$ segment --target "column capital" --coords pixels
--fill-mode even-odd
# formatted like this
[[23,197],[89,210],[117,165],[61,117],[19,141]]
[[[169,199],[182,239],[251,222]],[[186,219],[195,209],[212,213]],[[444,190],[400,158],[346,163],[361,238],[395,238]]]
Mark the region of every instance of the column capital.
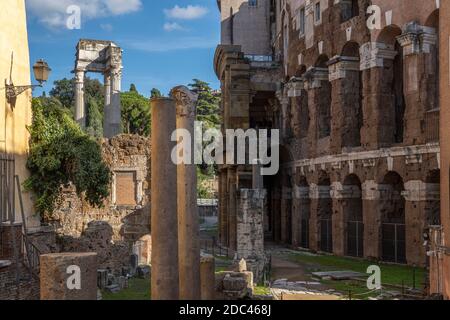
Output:
[[288,97],[299,97],[302,95],[302,91],[303,91],[305,87],[303,78],[297,78],[293,77],[286,85],[287,93]]
[[177,86],[171,90],[170,95],[175,101],[177,108],[177,116],[184,117],[190,117],[194,118],[196,115],[196,107],[198,99],[198,95],[194,93],[185,86]]
[[330,60],[329,65],[329,80],[332,81],[340,79],[346,78],[346,71],[360,71],[360,61],[359,57],[336,56]]
[[321,82],[324,81],[329,81],[329,72],[328,68],[312,67],[307,70],[307,71],[304,76],[305,82],[305,88],[308,89],[312,89],[319,88],[322,86]]
[[384,67],[384,60],[394,60],[398,53],[393,47],[379,42],[367,42],[361,46],[360,51],[361,60],[360,61],[360,70],[365,70],[377,67]]

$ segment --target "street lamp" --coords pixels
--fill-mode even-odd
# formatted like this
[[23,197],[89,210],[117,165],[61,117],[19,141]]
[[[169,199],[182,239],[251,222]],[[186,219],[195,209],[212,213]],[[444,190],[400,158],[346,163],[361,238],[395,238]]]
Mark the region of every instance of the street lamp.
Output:
[[49,77],[51,70],[48,65],[44,60],[40,59],[35,63],[33,67],[33,71],[35,78],[39,83],[38,85],[34,85],[16,86],[15,87],[11,80],[11,84],[5,84],[6,90],[6,96],[8,101],[10,102],[14,101],[17,97],[24,92],[29,89],[33,89],[37,87],[42,87],[43,83],[47,81]]

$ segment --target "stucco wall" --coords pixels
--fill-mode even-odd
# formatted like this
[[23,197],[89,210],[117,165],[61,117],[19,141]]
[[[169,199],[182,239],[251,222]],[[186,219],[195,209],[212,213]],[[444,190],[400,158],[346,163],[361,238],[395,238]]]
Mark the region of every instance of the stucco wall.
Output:
[[[12,82],[16,85],[27,85],[31,83],[30,74],[30,63],[27,30],[25,4],[24,0],[8,0],[8,5],[3,5],[0,11],[1,36],[0,37],[0,80],[1,84],[0,97],[0,152],[14,155],[16,160],[16,172],[22,182],[27,178],[28,174],[25,167],[28,149],[28,144],[29,134],[26,128],[27,125],[31,124],[32,115],[31,110],[31,90],[29,90],[18,97],[14,106],[10,105],[6,100],[4,86],[5,80],[9,82],[10,76],[10,71],[12,71]],[[28,218],[28,227],[33,227],[37,226],[38,222],[34,216],[31,195],[25,192],[23,196],[25,212]],[[21,221],[19,201],[16,194],[16,220]]]

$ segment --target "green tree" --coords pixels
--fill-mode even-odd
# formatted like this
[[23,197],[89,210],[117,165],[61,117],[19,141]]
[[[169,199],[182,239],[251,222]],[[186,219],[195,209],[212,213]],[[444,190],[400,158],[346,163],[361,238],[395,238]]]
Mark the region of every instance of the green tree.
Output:
[[131,84],[130,87],[129,91],[132,92],[138,92],[136,87],[135,84]]
[[74,186],[79,197],[94,207],[101,207],[104,201],[109,195],[109,190],[111,179],[111,174],[107,165],[103,162],[100,145],[88,135],[84,133],[73,119],[71,114],[57,98],[34,98],[33,103],[33,118],[32,125],[28,127],[30,134],[30,152],[26,167],[30,170],[30,176],[24,183],[26,190],[32,191],[36,197],[35,207],[37,212],[45,219],[51,219],[55,208],[61,201],[63,187]]
[[145,97],[137,92],[129,91],[121,94],[122,112],[122,126],[125,133],[132,134],[136,134],[144,136],[148,136],[150,133],[151,124],[151,120],[149,100]]
[[87,121],[86,132],[92,136],[100,140],[103,136],[103,117],[101,113],[97,102],[96,99],[91,97],[88,102],[87,105]]
[[[65,78],[54,82],[54,86],[50,92],[50,96],[59,100],[63,106],[73,111],[75,106],[75,98],[74,93],[75,79],[70,79]],[[99,80],[86,77],[84,83],[85,101],[89,101],[91,98],[95,99],[98,106],[103,106],[104,102],[104,87]],[[103,113],[103,107],[99,108],[101,113]]]
[[160,91],[161,90],[159,90],[155,88],[154,87],[151,91],[151,98],[157,98],[162,97],[162,95]]
[[[220,95],[215,94],[212,89],[208,83],[198,79],[193,79],[193,83],[188,85],[192,91],[198,94],[197,113],[197,121],[203,122],[203,130],[212,129],[216,129],[220,130],[221,121],[220,110],[220,105],[221,99]],[[212,166],[205,164],[199,165],[199,167],[203,176],[212,177],[218,169],[214,166]],[[209,142],[203,142],[205,147]],[[200,178],[205,178],[198,176],[200,182]]]
[[65,78],[63,79],[54,81],[54,86],[49,93],[51,97],[58,99],[64,107],[71,109],[74,107],[74,80]]
[[207,128],[220,128],[221,121],[220,112],[220,105],[221,97],[218,95],[213,93],[213,91],[208,83],[198,79],[193,79],[193,83],[189,84],[190,89],[194,92],[198,94],[197,115],[197,120],[202,121]]

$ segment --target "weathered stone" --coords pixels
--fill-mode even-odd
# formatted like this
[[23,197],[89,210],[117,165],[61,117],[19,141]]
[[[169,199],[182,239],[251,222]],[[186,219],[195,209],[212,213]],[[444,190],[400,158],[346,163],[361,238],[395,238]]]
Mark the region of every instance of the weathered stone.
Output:
[[214,257],[210,256],[202,256],[200,262],[200,274],[201,296],[201,300],[215,300],[215,261]]
[[97,253],[61,253],[59,254],[49,254],[40,256],[40,272],[41,300],[97,300]]
[[177,169],[171,158],[171,154],[176,144],[169,139],[176,128],[176,108],[174,100],[166,98],[151,99],[152,131],[152,161],[151,198],[152,254],[152,273],[151,278],[152,300],[179,300],[178,228],[177,211]]

